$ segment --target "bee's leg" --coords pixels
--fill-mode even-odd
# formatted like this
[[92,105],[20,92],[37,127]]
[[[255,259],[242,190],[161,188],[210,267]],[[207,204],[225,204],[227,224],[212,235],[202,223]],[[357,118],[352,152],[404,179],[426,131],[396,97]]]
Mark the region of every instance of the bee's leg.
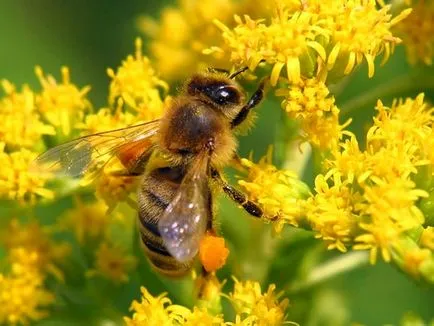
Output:
[[248,101],[246,105],[245,104],[237,115],[231,122],[231,127],[233,128],[237,126],[243,122],[247,117],[250,110],[259,104],[263,98],[265,85],[267,79],[263,79],[260,83],[257,90],[254,92]]
[[[211,176],[219,185],[222,189],[229,197],[231,199],[242,207],[246,212],[255,217],[259,218],[264,216],[263,210],[255,203],[252,201],[248,200],[247,196],[242,192],[235,188],[229,184],[224,180],[222,178],[219,173],[216,169],[212,168],[211,171]],[[274,218],[277,219],[277,216]],[[270,219],[273,220],[273,218]]]

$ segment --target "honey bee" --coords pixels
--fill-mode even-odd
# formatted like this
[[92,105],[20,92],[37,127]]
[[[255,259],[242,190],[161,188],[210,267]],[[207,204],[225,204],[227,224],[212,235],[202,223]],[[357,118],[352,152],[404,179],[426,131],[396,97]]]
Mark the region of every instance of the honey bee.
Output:
[[[189,271],[199,250],[200,241],[207,231],[215,232],[212,208],[213,195],[210,184],[214,183],[250,214],[256,217],[261,217],[263,213],[258,205],[248,200],[247,196],[226,182],[221,176],[219,171],[236,157],[237,143],[234,132],[247,117],[252,109],[260,103],[264,94],[264,82],[260,83],[258,88],[247,101],[244,90],[235,80],[236,76],[245,71],[247,66],[231,74],[217,70],[211,70],[195,74],[186,82],[179,95],[175,97],[161,119],[116,130],[85,136],[50,149],[35,160],[36,165],[59,176],[79,177],[86,175],[96,175],[115,156],[125,165],[125,176],[141,176],[141,182],[137,192],[139,228],[144,251],[154,269],[167,276],[180,276]],[[152,159],[158,153],[164,160]]]

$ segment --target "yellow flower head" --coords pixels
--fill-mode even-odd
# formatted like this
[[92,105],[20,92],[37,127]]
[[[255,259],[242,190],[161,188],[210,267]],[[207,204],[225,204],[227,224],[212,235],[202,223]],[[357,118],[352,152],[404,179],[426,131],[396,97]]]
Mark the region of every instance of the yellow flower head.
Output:
[[43,280],[39,274],[35,273],[16,273],[6,276],[0,273],[0,323],[10,325],[25,324],[45,318],[49,313],[44,309],[54,302],[55,296],[43,288]]
[[[336,248],[345,252],[350,245],[355,249],[370,251],[370,259],[373,264],[379,255],[387,262],[393,261],[405,269],[404,264],[400,262],[409,249],[418,247],[416,239],[405,240],[412,231],[422,228],[426,220],[423,211],[419,206],[420,200],[429,196],[428,189],[421,189],[417,183],[417,177],[420,167],[430,164],[428,144],[432,131],[433,110],[423,100],[423,95],[419,95],[416,99],[396,100],[389,109],[380,102],[376,105],[378,110],[373,126],[368,130],[366,150],[361,151],[354,135],[346,131],[349,138],[339,144],[338,148],[332,150],[332,157],[324,163],[329,170],[325,175],[319,174],[315,181],[315,194],[305,202],[307,223],[317,232],[317,236],[329,243],[329,248]],[[422,239],[429,245],[429,236]],[[420,184],[427,184],[425,179]]]
[[5,80],[1,82],[6,96],[0,99],[0,141],[5,142],[8,148],[19,148],[17,147],[33,148],[40,143],[41,135],[55,135],[55,129],[51,126],[43,123],[35,107],[35,99],[34,94],[27,85],[23,86],[22,91],[18,92],[13,84]]
[[89,241],[92,241],[100,239],[105,235],[108,225],[110,221],[110,217],[107,213],[107,205],[100,201],[92,203],[84,203],[79,198],[75,198],[75,208],[66,212],[60,223],[60,227],[66,230],[70,230],[74,233],[79,243],[83,244]]
[[422,246],[434,251],[434,227],[428,227],[423,229],[420,239],[420,243]]
[[112,106],[118,98],[121,98],[127,105],[138,113],[140,119],[148,121],[157,119],[162,115],[163,109],[163,101],[160,94],[160,90],[167,91],[168,87],[167,83],[158,78],[148,58],[142,54],[142,41],[139,37],[136,41],[136,51],[134,56],[130,55],[122,62],[122,66],[119,67],[116,72],[112,69],[107,70],[108,75],[112,79],[110,86],[109,102]]
[[[391,147],[395,148],[398,153],[405,153],[409,159],[406,161],[414,167],[422,165],[428,164],[432,156],[432,149],[429,142],[433,131],[432,125],[434,120],[434,109],[424,102],[424,94],[419,94],[415,99],[395,100],[390,108],[383,105],[382,101],[378,101],[376,109],[378,110],[377,116],[374,120],[374,125],[369,131],[367,135],[369,146],[372,150],[379,151],[384,147],[390,148]],[[403,163],[402,158],[399,162]]]
[[215,316],[209,313],[206,309],[202,308],[194,307],[192,312],[190,314],[186,315],[186,319],[184,323],[182,323],[182,325],[187,326],[217,326],[224,325],[224,321],[222,317],[219,315]]
[[185,317],[191,313],[189,309],[178,305],[172,305],[170,299],[166,297],[166,292],[156,297],[152,296],[145,287],[141,287],[142,297],[141,302],[135,301],[132,302],[130,310],[134,312],[132,318],[124,317],[125,325],[132,326],[140,326],[144,325],[155,326],[171,326],[175,324],[181,324],[185,321]]
[[289,304],[288,299],[280,300],[282,293],[275,293],[275,285],[273,284],[269,286],[266,293],[262,293],[259,283],[250,281],[241,282],[235,279],[234,291],[229,296],[236,312],[242,316],[255,316],[256,325],[280,325],[285,321],[286,315],[286,310]]
[[249,199],[259,204],[264,209],[264,218],[272,221],[277,220],[276,231],[280,230],[283,222],[296,226],[302,212],[300,205],[300,200],[308,196],[308,189],[306,185],[300,181],[294,173],[287,170],[279,170],[271,164],[271,150],[270,152],[256,164],[249,160],[245,159],[241,161],[242,165],[247,168],[248,174],[246,177],[238,181],[239,185],[244,189],[248,195]]
[[128,282],[128,272],[134,269],[136,265],[136,260],[133,256],[126,254],[125,250],[119,246],[106,242],[102,242],[96,252],[96,259],[94,269],[88,271],[87,275],[91,277],[97,275],[102,276],[114,282],[119,283]]
[[45,185],[47,176],[37,175],[29,171],[29,168],[32,162],[37,156],[37,154],[25,149],[10,153],[5,153],[5,144],[0,142],[0,160],[2,167],[0,171],[0,198],[2,198],[19,201],[21,203],[29,202],[30,203],[34,203],[37,197],[41,197],[51,199],[54,197],[54,193],[44,187]]
[[428,0],[426,1],[413,1],[412,7],[412,11],[408,17],[394,26],[395,33],[400,36],[406,49],[408,59],[411,64],[415,64],[421,62],[427,65],[432,65],[432,61],[434,56],[434,3]]
[[51,232],[43,227],[35,221],[23,225],[16,219],[12,219],[7,229],[2,233],[1,240],[9,251],[11,256],[10,260],[22,262],[26,260],[30,261],[30,257],[32,257],[32,265],[41,273],[50,273],[59,279],[63,279],[63,274],[58,266],[70,252],[71,248],[67,243],[63,242],[59,243],[52,240],[50,236]]
[[122,110],[123,102],[120,100],[116,109],[114,112],[108,108],[102,108],[98,110],[95,114],[90,114],[86,115],[83,122],[78,123],[75,127],[83,131],[83,135],[87,135],[113,130],[124,128],[128,126],[132,125],[136,123],[138,118],[130,112],[123,112]]
[[315,195],[307,200],[306,205],[306,216],[313,230],[317,232],[316,238],[322,238],[328,245],[328,249],[337,249],[343,252],[347,251],[347,244],[351,242],[354,236],[354,232],[357,228],[358,215],[361,213],[357,208],[357,204],[361,198],[360,193],[353,189],[349,181],[343,178],[337,171],[334,175],[332,171],[325,176],[321,175],[317,176],[315,180]]
[[225,322],[220,314],[214,315],[203,306],[199,307],[196,306],[191,310],[182,306],[172,304],[169,298],[166,297],[166,292],[156,297],[152,296],[144,287],[141,288],[142,296],[141,302],[133,301],[130,310],[134,311],[132,318],[124,317],[125,322],[129,326],[139,326],[144,325],[155,326],[168,325],[166,326],[179,325],[187,325],[191,326],[196,325],[204,326],[213,325],[241,325],[245,326],[254,325],[262,326],[273,325],[281,325],[285,320],[286,314],[285,314],[288,303],[288,299],[280,300],[282,293],[275,293],[275,285],[270,285],[266,293],[261,293],[261,288],[259,283],[250,281],[242,282],[235,280],[235,284],[234,291],[228,296],[237,313],[236,322]]
[[276,85],[282,70],[286,65],[286,75],[289,80],[296,83],[300,80],[301,75],[309,77],[313,75],[317,67],[316,63],[318,59],[326,61],[326,52],[319,39],[328,39],[328,32],[312,21],[312,14],[305,12],[291,12],[283,6],[279,6],[277,11],[270,24],[264,24],[262,20],[252,20],[249,16],[245,16],[244,21],[238,16],[234,16],[237,26],[232,30],[219,21],[215,22],[222,31],[224,40],[231,52],[231,61],[238,65],[247,65],[251,70],[255,69],[262,60],[273,66],[270,81],[272,85]]
[[116,175],[116,172],[125,170],[124,166],[116,161],[116,164],[108,166],[104,170],[95,181],[96,193],[97,197],[105,202],[108,207],[109,214],[116,206],[120,202],[125,201],[134,208],[137,207],[129,196],[136,191],[140,178],[133,176],[120,176]]
[[299,121],[303,133],[302,135],[303,139],[307,140],[314,146],[324,149],[329,149],[336,148],[342,136],[343,130],[350,122],[350,120],[343,125],[339,125],[339,110],[335,104],[335,100],[324,83],[316,78],[301,80],[297,83],[293,83],[288,89],[282,88],[276,91],[276,95],[281,96],[285,96],[282,106],[290,117]]
[[365,59],[368,65],[368,74],[371,78],[374,73],[374,58],[384,52],[383,63],[388,59],[396,44],[400,43],[400,39],[394,36],[391,31],[391,27],[409,15],[411,10],[404,10],[393,18],[390,12],[390,5],[384,6],[378,8],[376,0],[360,0],[340,1],[331,0],[329,1],[309,1],[305,11],[318,13],[316,18],[320,21],[323,28],[330,32],[330,42],[327,48],[327,60],[326,64],[328,70],[334,69],[334,75],[346,75],[350,73]]
[[[370,78],[374,73],[374,58],[384,52],[384,61],[387,60],[395,45],[401,41],[391,33],[390,28],[409,14],[411,10],[405,10],[392,19],[389,5],[378,8],[375,0],[332,1],[308,1],[302,2],[298,7],[290,4],[286,5],[281,1],[277,1],[277,8],[270,23],[266,24],[261,20],[253,20],[246,15],[244,21],[236,15],[236,25],[232,30],[220,21],[215,22],[222,31],[225,44],[231,51],[231,61],[239,65],[248,65],[252,71],[263,59],[272,66],[270,81],[272,85],[276,84],[283,68],[286,67],[286,76],[289,82],[296,83],[300,80],[301,76],[308,78],[319,76],[324,79],[328,70],[333,78],[349,74],[365,59],[368,64]],[[206,53],[222,52],[222,48],[212,47]]]
[[36,67],[35,71],[42,87],[41,93],[36,95],[35,103],[39,112],[46,120],[60,131],[62,136],[68,136],[71,130],[77,122],[82,120],[85,112],[91,110],[91,104],[86,96],[90,89],[89,85],[80,89],[70,81],[70,75],[68,67],[61,67],[62,78],[62,82],[58,84],[52,75],[45,76],[41,67]]
[[206,275],[200,274],[195,280],[195,290],[197,294],[198,299],[197,306],[202,309],[214,315],[219,315],[222,311],[222,305],[221,301],[222,293],[222,288],[227,281],[220,282],[215,273],[209,273]]
[[[424,272],[424,267],[430,264],[432,269],[432,267],[434,264],[434,256],[432,251],[428,249],[424,248],[413,248],[415,249],[406,250],[403,254],[403,269],[409,274],[418,280]],[[431,273],[431,278],[433,278],[433,274]]]
[[231,21],[234,13],[236,12],[237,4],[229,0],[207,0],[203,1],[185,0],[178,0],[178,8],[168,7],[163,10],[159,23],[148,17],[140,19],[139,28],[154,40],[150,43],[150,51],[157,68],[164,78],[171,80],[185,78],[188,74],[207,67],[229,68],[227,60],[223,60],[223,53],[217,53],[213,56],[206,56],[202,53],[204,49],[220,43],[221,36],[218,29],[213,25],[212,20],[217,19],[226,22]]

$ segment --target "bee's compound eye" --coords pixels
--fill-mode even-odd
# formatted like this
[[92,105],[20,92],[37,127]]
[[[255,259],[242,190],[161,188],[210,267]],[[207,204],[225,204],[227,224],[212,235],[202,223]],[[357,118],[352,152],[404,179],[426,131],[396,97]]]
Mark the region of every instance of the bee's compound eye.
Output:
[[221,105],[230,104],[237,104],[239,100],[239,96],[237,91],[232,87],[228,86],[222,86],[213,92],[211,96],[213,100],[217,103]]

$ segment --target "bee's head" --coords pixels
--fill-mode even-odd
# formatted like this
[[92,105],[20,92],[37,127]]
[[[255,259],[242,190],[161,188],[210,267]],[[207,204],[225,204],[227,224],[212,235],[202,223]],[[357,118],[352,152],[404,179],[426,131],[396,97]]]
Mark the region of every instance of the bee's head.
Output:
[[186,93],[189,95],[198,97],[210,104],[211,106],[220,111],[229,118],[233,118],[237,114],[244,103],[245,99],[244,93],[240,85],[231,78],[233,76],[227,76],[221,73],[209,72],[211,73],[196,74],[187,82],[186,89]]

